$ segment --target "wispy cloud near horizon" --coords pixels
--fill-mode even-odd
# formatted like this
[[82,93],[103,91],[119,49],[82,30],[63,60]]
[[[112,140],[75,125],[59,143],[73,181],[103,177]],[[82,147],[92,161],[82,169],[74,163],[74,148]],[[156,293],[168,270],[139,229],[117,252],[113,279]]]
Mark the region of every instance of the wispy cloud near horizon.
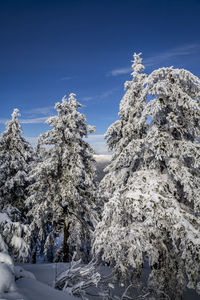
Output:
[[48,106],[44,107],[41,107],[28,110],[24,111],[25,114],[40,115],[47,115],[51,114],[54,108],[53,106]]
[[90,134],[86,140],[93,148],[96,152],[98,154],[108,155],[111,153],[108,150],[108,148],[106,144],[106,141],[104,137],[104,134]]
[[112,94],[121,88],[119,87],[117,87],[106,91],[99,95],[98,94],[96,98],[104,99],[112,95],[114,95]]
[[146,59],[144,59],[144,65],[147,67],[155,65],[161,62],[163,62],[169,59],[174,57],[185,56],[197,53],[199,50],[200,52],[200,44],[189,44],[191,45],[186,45],[174,48],[170,50],[159,54],[148,58]]
[[45,121],[51,116],[48,116],[44,117],[29,119],[19,119],[20,123],[23,124],[40,124],[45,123]]
[[10,119],[6,119],[2,118],[1,120],[0,118],[0,124],[4,124],[5,125],[9,120]]
[[[200,44],[191,44],[189,45],[185,45],[171,49],[167,51],[160,53],[157,54],[145,59],[143,59],[143,64],[144,62],[145,67],[150,67],[156,65],[169,59],[181,56],[185,56],[194,54],[200,51]],[[107,76],[117,76],[126,74],[131,73],[131,68],[129,67],[125,67],[121,68],[117,68],[112,70],[105,75]]]
[[[44,124],[45,122],[50,116],[46,116],[46,117],[35,118],[29,119],[20,119],[19,117],[19,120],[21,124]],[[0,124],[4,124],[5,125],[6,123],[10,121],[10,119],[0,119]]]
[[131,68],[129,67],[125,68],[120,68],[114,69],[108,73],[107,72],[107,76],[117,76],[126,74],[130,72],[131,72]]
[[[44,124],[47,119],[52,116],[56,114],[56,113],[53,112],[54,108],[53,106],[48,106],[44,107],[41,107],[35,108],[28,110],[23,111],[23,115],[25,115],[25,117],[23,118],[19,118],[20,123],[23,124]],[[4,118],[0,118],[0,124],[4,124],[4,125],[12,119],[10,118],[8,119]],[[26,116],[27,114],[27,118]]]
[[89,101],[93,99],[93,97],[89,96],[85,96],[87,97],[84,97],[80,100],[85,101]]

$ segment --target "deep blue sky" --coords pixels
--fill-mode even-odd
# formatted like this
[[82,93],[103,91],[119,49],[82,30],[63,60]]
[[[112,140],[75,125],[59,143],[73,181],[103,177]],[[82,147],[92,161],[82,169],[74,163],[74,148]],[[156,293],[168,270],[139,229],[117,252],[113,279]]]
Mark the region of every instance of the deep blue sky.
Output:
[[78,0],[57,0],[51,1],[39,0],[18,0],[14,1],[6,0],[0,0],[0,100],[1,104],[0,115],[0,132],[6,128],[2,123],[9,118],[14,108],[20,108],[22,122],[30,122],[22,125],[25,137],[36,137],[41,133],[47,130],[48,126],[41,123],[45,117],[54,114],[53,107],[55,102],[60,101],[63,95],[73,92],[77,94],[77,100],[84,105],[82,112],[86,114],[89,124],[97,126],[97,135],[91,139],[100,153],[104,152],[101,136],[112,122],[116,120],[120,101],[123,94],[123,85],[125,81],[130,79],[130,70],[133,52],[142,52],[147,74],[157,67],[171,66],[188,69],[200,77],[200,25],[199,21],[200,9],[200,0],[195,0],[154,0],[122,0],[102,1]]

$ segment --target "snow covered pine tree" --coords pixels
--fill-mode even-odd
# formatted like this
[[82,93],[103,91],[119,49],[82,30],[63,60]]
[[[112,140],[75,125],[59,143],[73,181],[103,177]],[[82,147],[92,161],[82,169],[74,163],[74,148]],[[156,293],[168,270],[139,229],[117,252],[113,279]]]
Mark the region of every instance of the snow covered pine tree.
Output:
[[[147,125],[145,120],[139,127],[138,125],[144,105],[146,104],[146,95],[142,94],[146,80],[147,75],[143,72],[145,67],[141,64],[142,60],[138,54],[134,54],[134,59],[132,67],[133,69],[132,75],[134,80],[125,82],[125,90],[127,90],[120,104],[120,110],[119,112],[120,120],[118,120],[109,127],[104,138],[108,138],[107,143],[110,151],[114,151],[111,162],[106,169],[107,174],[100,183],[100,197],[103,197],[106,202],[111,198],[113,194],[117,189],[125,187],[130,173],[130,166],[134,170],[137,166],[140,157],[136,157],[136,153],[140,152],[142,140],[142,137],[146,135],[146,131]],[[133,148],[134,150],[135,159],[133,162]]]
[[[149,288],[154,290],[157,298],[179,299],[186,285],[200,293],[200,197],[200,174],[199,170],[200,160],[200,146],[199,142],[200,130],[200,80],[188,71],[182,69],[162,68],[155,71],[147,78],[143,90],[137,91],[138,76],[137,71],[142,69],[138,55],[134,55],[134,77],[120,105],[120,114],[119,127],[111,125],[107,133],[109,147],[115,150],[111,164],[107,169],[108,173],[101,183],[101,187],[104,198],[108,201],[105,205],[102,220],[95,229],[94,253],[99,254],[103,252],[103,259],[113,265],[116,272],[124,278],[129,278],[134,274],[141,274],[142,266],[147,256],[152,270],[149,277]],[[130,124],[124,121],[124,111],[132,117]],[[145,103],[148,94],[153,95],[155,99]],[[131,130],[122,130],[126,126]],[[132,135],[134,131],[138,133],[136,136]],[[148,126],[145,132],[145,121]],[[144,86],[144,81],[140,87]],[[135,109],[136,113],[132,114]]]
[[28,256],[28,246],[24,239],[28,229],[27,225],[22,224],[27,221],[26,220],[25,200],[27,196],[26,189],[28,185],[27,177],[30,170],[30,165],[33,159],[33,150],[27,141],[21,136],[22,132],[18,117],[20,115],[18,109],[15,109],[12,114],[12,120],[7,123],[6,131],[1,135],[0,142],[0,251],[7,252],[17,261],[26,260]]
[[31,209],[28,214],[32,218],[31,229],[33,236],[40,236],[36,243],[37,247],[44,245],[46,253],[52,246],[56,244],[56,239],[63,231],[63,238],[62,247],[57,254],[57,260],[69,261],[74,250],[78,253],[76,258],[82,258],[83,261],[88,259],[88,251],[90,247],[90,230],[93,229],[93,224],[92,216],[95,214],[92,211],[95,206],[95,185],[94,181],[95,173],[95,162],[92,155],[93,151],[89,145],[83,138],[87,136],[88,132],[94,132],[94,127],[87,125],[85,116],[78,112],[78,108],[82,106],[75,100],[75,94],[70,94],[68,102],[64,96],[61,103],[56,103],[55,108],[58,112],[58,116],[50,117],[46,122],[53,128],[39,137],[38,144],[38,151],[42,150],[42,158],[35,166],[32,171],[30,178],[33,182],[29,189],[30,196],[27,200],[27,204]]

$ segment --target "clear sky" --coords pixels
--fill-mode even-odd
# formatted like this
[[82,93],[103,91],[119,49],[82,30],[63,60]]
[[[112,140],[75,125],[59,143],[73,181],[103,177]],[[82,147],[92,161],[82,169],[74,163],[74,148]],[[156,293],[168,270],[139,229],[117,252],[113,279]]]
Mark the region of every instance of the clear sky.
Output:
[[142,52],[147,74],[157,67],[170,66],[187,69],[200,77],[200,0],[100,0],[23,0],[0,0],[0,132],[5,129],[5,120],[9,119],[14,108],[19,108],[24,136],[33,139],[50,128],[43,122],[49,116],[55,114],[54,107],[55,102],[60,101],[63,95],[67,95],[72,92],[77,94],[77,100],[83,104],[82,112],[86,115],[89,124],[97,126],[97,133],[88,139],[99,153],[106,153],[102,136],[110,124],[118,118],[119,103],[124,93],[123,85],[126,80],[130,80],[130,69],[133,52]]

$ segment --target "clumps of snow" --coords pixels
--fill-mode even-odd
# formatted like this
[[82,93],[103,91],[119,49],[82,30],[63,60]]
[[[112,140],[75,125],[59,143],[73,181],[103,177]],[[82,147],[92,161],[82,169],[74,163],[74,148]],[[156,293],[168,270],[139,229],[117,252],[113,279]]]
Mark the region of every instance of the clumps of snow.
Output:
[[[30,272],[23,269],[22,267],[18,266],[14,266],[13,260],[12,259],[9,254],[8,254],[4,252],[0,252],[0,299],[6,299],[10,299],[9,297],[10,295],[11,299],[15,299],[17,299],[18,298],[13,298],[17,289],[15,282],[15,280],[17,280],[21,278],[35,279],[35,275]],[[14,291],[14,295],[13,297],[13,293]],[[6,292],[6,296],[5,298],[5,294]],[[8,294],[9,293],[8,297],[7,296]]]
[[0,253],[0,293],[6,293],[15,291],[16,289],[15,283],[14,268],[13,262],[11,258],[8,254],[1,252]]
[[3,239],[2,235],[0,233],[0,251],[7,252],[8,248],[6,244]]
[[0,252],[0,263],[4,263],[8,265],[12,270],[13,272],[13,261],[11,257],[6,253],[2,252]]
[[0,213],[0,249],[3,253],[7,253],[8,252],[14,260],[15,261],[26,261],[29,254],[29,246],[26,239],[26,235],[29,230],[29,227],[19,222],[13,222],[8,215],[9,214],[2,212],[4,213]]
[[9,217],[8,217],[7,213],[0,213],[0,223],[7,223],[5,222],[10,223],[11,221]]
[[21,266],[16,266],[14,267],[15,275],[15,279],[17,280],[21,278],[36,279],[35,275],[32,273],[23,269]]
[[73,261],[76,254],[74,254],[71,264],[70,268],[66,271],[60,274],[56,280],[54,286],[56,288],[68,293],[70,295],[78,296],[85,300],[89,298],[86,297],[87,292],[86,290],[91,286],[97,286],[100,280],[101,280],[101,276],[99,272],[97,272],[95,266],[95,262],[91,261],[88,265],[81,267],[80,265],[80,261],[82,260],[77,261]]
[[96,162],[96,172],[97,178],[96,178],[99,183],[105,175],[105,169],[110,162],[112,157],[112,155],[95,155],[93,156]]
[[27,244],[24,240],[24,239],[16,235],[14,235],[11,240],[11,244],[20,254],[21,252],[21,256],[26,258],[28,255],[28,249]]
[[5,293],[13,291],[17,290],[16,289],[15,282],[15,278],[13,273],[10,267],[5,263],[0,263],[0,291],[1,293]]

